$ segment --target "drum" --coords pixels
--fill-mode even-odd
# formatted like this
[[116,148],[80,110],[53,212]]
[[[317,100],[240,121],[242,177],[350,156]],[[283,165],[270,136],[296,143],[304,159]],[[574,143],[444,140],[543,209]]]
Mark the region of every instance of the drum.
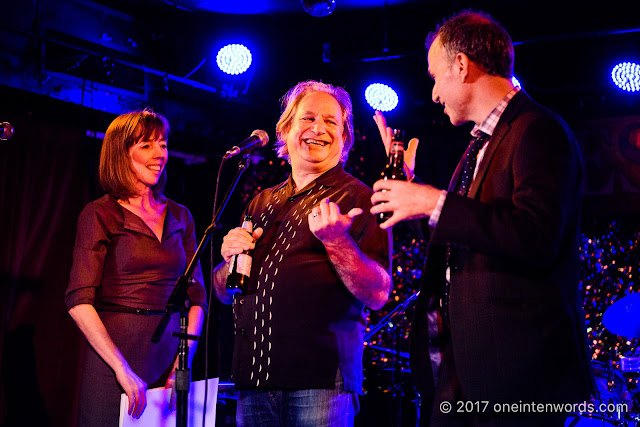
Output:
[[565,427],[572,427],[577,426],[582,427],[623,426],[628,427],[627,417],[630,406],[624,411],[622,405],[628,402],[624,378],[621,372],[609,364],[595,360],[592,363],[597,391],[597,395],[589,402],[594,408],[594,412],[577,412],[570,415],[565,422]]
[[609,364],[601,362],[596,360],[592,360],[592,364],[598,393],[596,397],[596,402],[607,405],[612,406],[612,410],[615,404],[620,404],[623,400],[623,393],[626,387],[625,386],[624,378],[621,372]]

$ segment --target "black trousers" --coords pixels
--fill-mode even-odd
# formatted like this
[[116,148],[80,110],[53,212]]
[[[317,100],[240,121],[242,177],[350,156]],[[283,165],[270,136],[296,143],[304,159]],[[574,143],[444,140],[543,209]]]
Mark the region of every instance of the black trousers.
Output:
[[543,413],[523,412],[517,413],[493,412],[493,402],[488,402],[486,409],[480,405],[461,412],[460,403],[464,397],[457,375],[452,350],[449,342],[443,346],[443,357],[439,372],[439,378],[432,404],[431,411],[424,411],[427,402],[423,402],[420,420],[420,427],[563,427],[568,414],[564,413]]

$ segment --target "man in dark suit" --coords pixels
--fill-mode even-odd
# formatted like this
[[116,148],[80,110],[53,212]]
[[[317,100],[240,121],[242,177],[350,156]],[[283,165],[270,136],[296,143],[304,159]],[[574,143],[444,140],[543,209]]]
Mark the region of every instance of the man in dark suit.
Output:
[[[581,155],[572,132],[560,117],[536,103],[511,81],[514,59],[512,40],[502,26],[486,14],[466,10],[446,21],[427,37],[429,73],[434,80],[432,101],[442,104],[453,126],[474,121],[473,140],[455,172],[448,191],[424,184],[382,180],[375,183],[371,213],[392,212],[392,217],[380,226],[385,229],[403,220],[428,217],[431,234],[421,293],[417,301],[411,339],[411,366],[419,389],[434,401],[430,425],[533,426],[562,426],[570,406],[552,407],[552,403],[578,403],[589,399],[594,384],[585,337],[584,320],[578,289],[578,252],[582,175]],[[428,312],[440,298],[444,340],[440,367],[430,361]],[[425,415],[421,425],[430,424]]]

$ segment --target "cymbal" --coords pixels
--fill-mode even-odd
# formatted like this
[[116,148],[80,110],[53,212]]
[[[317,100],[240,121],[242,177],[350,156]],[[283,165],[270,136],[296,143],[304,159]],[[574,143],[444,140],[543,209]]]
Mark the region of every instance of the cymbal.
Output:
[[605,327],[614,334],[629,338],[640,338],[640,292],[636,292],[619,299],[606,309],[602,321]]

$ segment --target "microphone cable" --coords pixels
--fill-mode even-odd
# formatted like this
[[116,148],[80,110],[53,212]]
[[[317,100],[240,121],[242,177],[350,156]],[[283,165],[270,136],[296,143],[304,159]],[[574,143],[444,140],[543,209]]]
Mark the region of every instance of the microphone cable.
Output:
[[[209,334],[210,330],[209,325],[213,299],[212,296],[215,293],[214,288],[214,261],[215,255],[213,242],[210,242],[210,286],[208,298],[208,310],[204,325],[205,331],[205,351],[204,355],[205,361],[204,374],[205,386],[202,421],[202,427],[205,427],[208,393],[208,382],[209,360]],[[220,163],[218,170],[214,195],[212,218],[211,222],[215,221],[215,218],[217,210],[217,203],[221,173],[226,159],[223,157]]]

